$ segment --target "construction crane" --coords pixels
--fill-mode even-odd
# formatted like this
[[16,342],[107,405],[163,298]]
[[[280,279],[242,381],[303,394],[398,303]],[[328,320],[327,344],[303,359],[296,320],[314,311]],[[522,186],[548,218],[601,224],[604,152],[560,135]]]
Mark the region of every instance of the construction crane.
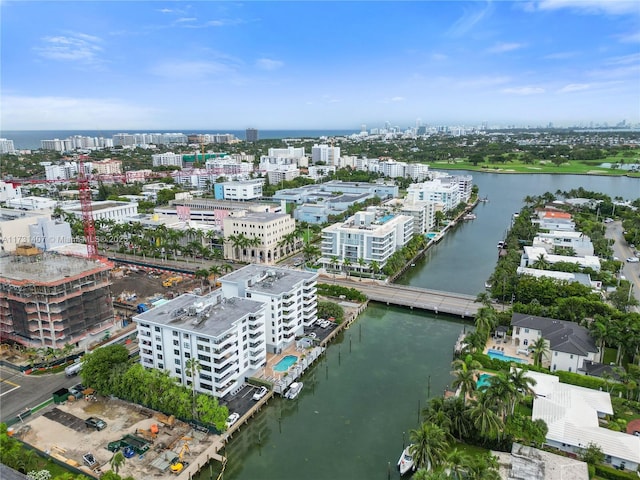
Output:
[[98,250],[97,241],[91,203],[92,201],[89,179],[86,174],[84,168],[84,161],[80,156],[78,168],[78,177],[79,195],[81,207],[83,228],[88,257],[92,259],[98,257]]

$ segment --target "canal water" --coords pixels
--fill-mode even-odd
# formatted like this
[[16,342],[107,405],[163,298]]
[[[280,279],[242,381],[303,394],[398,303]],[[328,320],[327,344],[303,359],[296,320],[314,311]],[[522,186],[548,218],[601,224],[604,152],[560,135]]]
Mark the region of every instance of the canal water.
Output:
[[[366,480],[399,478],[395,465],[408,438],[408,430],[418,427],[418,413],[429,397],[441,395],[451,381],[450,370],[453,346],[458,334],[470,324],[459,319],[373,304],[328,349],[325,357],[301,378],[305,385],[301,395],[294,401],[275,398],[233,437],[225,449],[229,462],[223,476],[227,480]],[[497,242],[502,239],[509,226],[512,213],[520,210],[525,196],[581,187],[631,200],[640,196],[640,181],[636,179],[606,177],[534,175],[505,175],[471,172],[482,196],[490,200],[477,206],[477,220],[461,223],[400,279],[397,283],[476,295],[484,289],[484,281],[491,275],[497,259]],[[220,466],[214,463],[199,474],[197,480],[216,478]]]

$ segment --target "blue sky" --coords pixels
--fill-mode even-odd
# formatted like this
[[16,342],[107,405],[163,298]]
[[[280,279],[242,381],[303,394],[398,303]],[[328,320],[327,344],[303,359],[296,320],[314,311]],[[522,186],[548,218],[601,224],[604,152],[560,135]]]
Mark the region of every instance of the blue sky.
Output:
[[398,126],[456,124],[574,125],[579,122],[640,123],[640,1],[605,0],[475,1],[325,2],[197,1],[186,2],[126,1],[0,1],[1,26],[0,128],[6,130],[69,129],[208,129],[220,131],[253,127],[261,129],[354,129],[379,127],[387,121]]

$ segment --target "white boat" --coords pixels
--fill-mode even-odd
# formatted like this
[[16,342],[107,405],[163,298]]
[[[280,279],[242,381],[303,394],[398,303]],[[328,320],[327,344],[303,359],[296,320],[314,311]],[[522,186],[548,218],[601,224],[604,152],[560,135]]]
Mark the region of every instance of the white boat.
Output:
[[463,216],[463,220],[473,220],[477,218],[476,214],[470,213]]
[[413,457],[410,453],[410,449],[412,445],[408,445],[403,451],[399,460],[398,461],[397,466],[401,476],[415,469]]
[[292,383],[289,389],[285,394],[285,398],[291,399],[295,399],[303,388],[303,383],[301,382],[296,382]]

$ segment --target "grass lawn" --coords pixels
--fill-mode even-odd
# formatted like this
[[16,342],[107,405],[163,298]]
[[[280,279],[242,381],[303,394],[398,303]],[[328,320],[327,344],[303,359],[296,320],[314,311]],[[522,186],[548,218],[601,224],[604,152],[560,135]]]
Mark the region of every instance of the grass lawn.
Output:
[[451,449],[456,448],[470,456],[474,456],[486,454],[490,452],[490,450],[482,447],[458,442],[454,442]]
[[[464,159],[457,159],[452,163],[444,161],[432,163],[434,168],[438,168],[455,170],[459,169],[477,171],[482,171],[496,173],[542,173],[602,175],[621,176],[625,175],[640,178],[640,172],[634,173],[616,168],[604,168],[599,165],[603,163],[618,163],[623,157],[617,156],[615,157],[608,157],[602,160],[585,162],[579,161],[568,161],[558,166],[554,165],[550,160],[537,160],[532,164],[527,164],[517,161],[498,164],[481,163],[476,166]],[[632,159],[624,158],[625,163],[630,163]]]

